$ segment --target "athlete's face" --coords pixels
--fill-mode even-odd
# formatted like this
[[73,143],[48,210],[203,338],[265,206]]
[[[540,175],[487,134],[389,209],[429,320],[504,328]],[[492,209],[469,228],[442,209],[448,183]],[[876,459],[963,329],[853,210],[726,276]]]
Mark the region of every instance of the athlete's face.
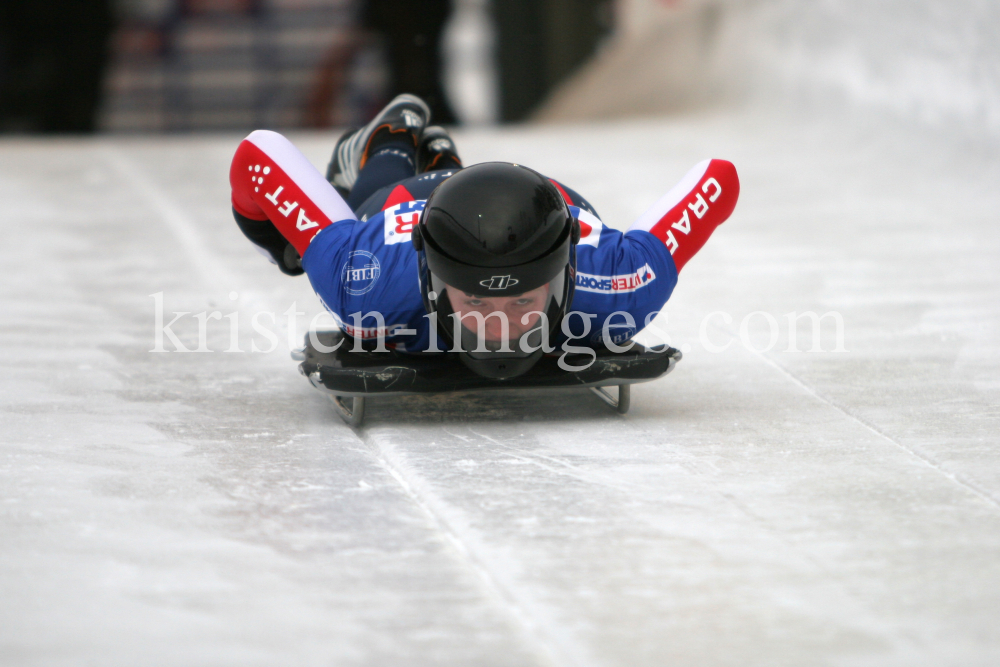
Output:
[[524,334],[537,326],[547,303],[549,292],[549,284],[540,287],[520,295],[505,297],[489,297],[472,295],[452,287],[446,289],[452,310],[460,317],[463,325],[471,331],[476,332],[478,327],[478,319],[473,313],[480,313],[485,320],[485,341],[502,342],[503,331],[502,318],[505,317],[508,324],[509,340],[514,341]]

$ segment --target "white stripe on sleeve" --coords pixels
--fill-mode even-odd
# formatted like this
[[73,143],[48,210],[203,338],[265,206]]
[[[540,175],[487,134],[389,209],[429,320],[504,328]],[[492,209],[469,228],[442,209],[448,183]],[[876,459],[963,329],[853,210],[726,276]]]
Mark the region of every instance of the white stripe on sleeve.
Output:
[[711,162],[710,158],[698,163],[667,193],[658,200],[630,226],[629,231],[634,230],[650,231],[667,213],[681,202],[697,185],[706,172]]
[[250,134],[246,139],[255,145],[265,153],[286,173],[323,213],[332,222],[350,219],[357,220],[356,216],[339,194],[297,148],[281,134],[267,130],[257,130]]

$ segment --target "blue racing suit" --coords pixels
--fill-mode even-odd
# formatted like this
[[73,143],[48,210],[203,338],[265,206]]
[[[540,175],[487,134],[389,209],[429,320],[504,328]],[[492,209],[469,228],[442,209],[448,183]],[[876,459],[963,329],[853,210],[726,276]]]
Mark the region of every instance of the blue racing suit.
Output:
[[[430,322],[423,305],[418,275],[418,256],[411,243],[411,232],[425,206],[425,197],[454,171],[438,171],[416,176],[378,191],[356,210],[359,221],[340,221],[316,234],[302,258],[302,265],[319,297],[343,329],[353,336],[369,340],[383,333],[386,343],[407,351],[421,351],[432,347]],[[670,296],[678,279],[675,265],[664,243],[647,231],[635,230],[625,234],[605,226],[590,205],[573,191],[557,183],[569,203],[570,213],[581,222],[581,240],[576,249],[575,295],[568,310],[590,315],[569,317],[567,326],[579,343],[600,345],[606,321],[610,340],[618,344],[632,337],[652,319]],[[380,312],[384,320],[380,324],[375,316],[363,317],[368,312]],[[443,343],[437,342],[436,349],[446,349]]]
[[[241,143],[232,162],[230,177],[234,214],[247,236],[277,259],[287,244],[295,249],[316,293],[346,333],[362,340],[382,338],[396,349],[413,352],[447,348],[432,332],[431,318],[426,314],[419,284],[418,258],[410,236],[431,191],[456,170],[440,170],[398,179],[413,168],[406,154],[395,149],[373,157],[362,171],[365,187],[355,186],[350,200],[366,198],[352,209],[292,144],[276,132],[256,131]],[[723,160],[705,160],[697,165],[623,233],[605,226],[593,208],[577,193],[554,181],[581,227],[581,238],[576,248],[575,290],[561,334],[593,346],[624,342],[650,323],[672,294],[680,270],[734,210],[739,193],[739,181],[733,164]],[[383,167],[393,178],[380,179]],[[284,265],[286,274],[301,271]]]

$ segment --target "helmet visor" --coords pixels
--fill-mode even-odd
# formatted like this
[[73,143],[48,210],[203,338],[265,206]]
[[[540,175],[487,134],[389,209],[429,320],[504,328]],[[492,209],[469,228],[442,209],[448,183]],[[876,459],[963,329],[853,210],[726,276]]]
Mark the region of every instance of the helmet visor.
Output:
[[473,294],[446,284],[432,273],[431,285],[436,293],[439,316],[444,316],[439,322],[439,326],[448,327],[453,341],[461,345],[455,351],[464,351],[473,358],[486,359],[500,356],[525,357],[540,349],[550,346],[548,339],[553,320],[561,311],[561,301],[564,295],[565,272],[560,272],[555,278],[539,287],[520,294],[500,296],[485,293]]

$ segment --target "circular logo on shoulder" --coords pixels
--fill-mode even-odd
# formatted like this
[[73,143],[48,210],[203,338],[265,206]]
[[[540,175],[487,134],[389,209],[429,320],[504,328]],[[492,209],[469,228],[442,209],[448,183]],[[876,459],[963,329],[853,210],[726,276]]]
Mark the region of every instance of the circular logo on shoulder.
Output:
[[376,257],[369,252],[361,250],[351,252],[342,270],[342,282],[347,293],[355,296],[364,294],[371,290],[380,277],[380,265]]

